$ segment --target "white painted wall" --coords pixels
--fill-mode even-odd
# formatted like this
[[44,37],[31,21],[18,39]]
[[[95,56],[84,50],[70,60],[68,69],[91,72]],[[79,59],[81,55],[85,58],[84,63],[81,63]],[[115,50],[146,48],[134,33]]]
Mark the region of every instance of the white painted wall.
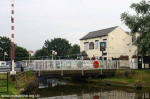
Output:
[[[103,39],[107,39],[108,37],[109,36],[104,36],[102,37],[94,38],[85,40],[81,40],[80,43],[80,50],[81,52],[84,51],[84,42],[90,42],[88,43],[93,42],[94,42],[94,49],[90,49],[85,52],[88,54],[89,58],[94,57],[92,56],[98,57],[102,56],[102,52],[100,50],[100,42],[103,42]],[[98,40],[99,42],[99,44],[98,49],[95,49],[95,41]],[[106,41],[106,43],[107,43],[107,42]],[[106,49],[107,49],[107,48],[106,47]]]
[[100,42],[103,42],[103,39],[107,39],[106,44],[107,59],[108,58],[117,58],[121,56],[121,55],[125,56],[129,56],[129,58],[133,57],[131,56],[137,53],[136,52],[137,47],[133,45],[132,44],[132,36],[131,36],[124,31],[124,30],[119,27],[118,27],[110,33],[109,32],[108,36],[106,36],[94,38],[89,39],[85,40],[80,40],[80,50],[81,52],[84,51],[84,42],[94,42],[94,46],[95,44],[95,40],[98,40],[99,41],[99,45],[98,49],[88,50],[85,52],[88,54],[89,58],[93,57],[94,56],[98,56],[98,57],[102,56],[102,52],[100,50]]

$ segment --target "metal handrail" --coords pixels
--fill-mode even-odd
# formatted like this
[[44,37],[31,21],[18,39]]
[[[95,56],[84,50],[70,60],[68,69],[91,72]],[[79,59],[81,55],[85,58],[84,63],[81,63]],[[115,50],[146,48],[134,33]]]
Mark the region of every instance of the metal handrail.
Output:
[[[31,70],[34,70],[34,71],[40,71],[41,70],[42,71],[43,70],[43,71],[50,70],[51,71],[51,70],[82,70],[82,69],[87,69],[88,70],[88,69],[91,69],[92,70],[92,69],[95,69],[93,66],[93,62],[94,62],[94,60],[32,60],[32,61],[24,61],[23,65],[24,64],[24,66],[28,66]],[[109,61],[107,60],[107,61],[97,60],[99,63],[100,65],[99,68],[96,69],[121,69],[121,67],[120,67],[120,61],[119,60],[111,60],[111,61]],[[128,61],[127,64],[125,64],[125,65],[129,65]],[[121,64],[121,65],[124,65],[124,64]]]

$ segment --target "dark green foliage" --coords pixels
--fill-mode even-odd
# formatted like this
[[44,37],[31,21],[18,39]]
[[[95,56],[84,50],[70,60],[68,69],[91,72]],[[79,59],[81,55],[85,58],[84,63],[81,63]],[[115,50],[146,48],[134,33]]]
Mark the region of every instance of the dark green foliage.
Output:
[[38,50],[37,50],[34,55],[35,59],[41,59],[49,56],[51,54],[49,53],[48,53],[47,49],[43,48]]
[[29,52],[24,48],[19,46],[15,46],[15,55],[16,57],[15,61],[27,60],[29,57]]
[[7,55],[6,60],[10,60],[11,46],[11,40],[10,39],[6,37],[1,37],[0,35],[0,61],[4,60],[4,52],[7,52],[8,56]]
[[133,3],[130,7],[135,10],[136,14],[134,15],[129,15],[131,14],[124,12],[123,14],[122,12],[121,18],[124,23],[131,29],[131,33],[134,35],[137,31],[138,33],[139,31],[140,35],[137,40],[135,44],[138,48],[138,53],[142,55],[142,56],[149,55],[150,55],[150,3],[143,0],[144,1],[142,1],[139,3]]
[[28,71],[26,72],[19,73],[16,75],[16,79],[15,84],[16,89],[20,91],[20,93],[25,94],[33,94],[34,95],[35,94],[37,89],[38,89],[38,81],[35,75],[32,71]]
[[80,54],[80,46],[76,44],[74,45],[70,48],[69,53],[71,55],[76,54]]
[[55,38],[51,40],[46,40],[42,49],[37,50],[34,55],[34,59],[51,59],[52,57],[52,51],[56,51],[57,53],[57,55],[54,55],[53,58],[56,59],[69,59],[67,58],[72,59],[76,59],[77,57],[80,53],[80,46],[76,44],[72,46],[71,45],[66,39],[60,38]]
[[50,41],[48,40],[45,41],[44,46],[44,47],[48,52],[50,55],[52,52],[52,50],[56,51],[58,56],[64,56],[70,54],[68,53],[70,48],[71,48],[71,44],[69,43],[70,42],[65,39],[59,38],[55,38]]
[[71,47],[69,50],[69,54],[71,58],[76,59],[77,57],[80,53],[80,46],[76,44],[72,46]]
[[30,80],[25,88],[24,92],[21,93],[26,94],[30,94],[28,95],[32,94],[36,94],[36,93],[38,89],[38,82],[34,80],[31,81]]
[[[1,37],[0,35],[0,61],[4,60],[4,52],[7,52],[8,56],[5,56],[5,60],[7,61],[10,61],[11,60],[10,56],[11,58],[11,40],[10,39],[6,37]],[[29,55],[28,51],[24,48],[19,46],[15,45],[15,61],[19,61],[23,60],[28,59]]]
[[81,57],[82,55],[84,59],[89,60],[89,58],[86,52],[84,51],[83,50],[80,54]]

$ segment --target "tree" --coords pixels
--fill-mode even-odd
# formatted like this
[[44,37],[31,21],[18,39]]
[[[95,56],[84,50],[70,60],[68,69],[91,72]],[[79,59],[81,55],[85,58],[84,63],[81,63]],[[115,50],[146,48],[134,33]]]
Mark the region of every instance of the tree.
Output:
[[89,59],[88,54],[87,55],[86,51],[82,51],[80,54],[80,56],[84,58],[85,59]]
[[73,58],[77,58],[78,54],[80,54],[80,46],[76,44],[72,46],[71,47],[69,50],[69,56],[71,56]]
[[65,39],[59,38],[55,38],[50,41],[48,40],[45,41],[43,48],[45,48],[48,54],[49,53],[50,53],[50,55],[53,50],[57,52],[57,56],[65,56],[69,54],[69,49],[71,48],[71,44],[68,43],[70,42]]
[[[0,61],[4,60],[4,52],[5,52],[9,55],[7,56],[6,56],[5,60],[8,61],[12,60],[11,59],[10,56],[11,58],[11,40],[10,39],[6,37],[1,37],[0,35]],[[19,61],[27,59],[27,58],[29,55],[28,51],[26,49],[16,45],[15,43],[15,61]]]
[[11,46],[11,40],[10,39],[6,37],[1,37],[0,35],[0,61],[4,60],[3,57],[4,57],[4,53],[5,51],[8,55],[6,58],[6,60],[10,60]]
[[16,56],[15,61],[28,60],[29,56],[29,52],[24,48],[19,46],[15,46],[15,58]]
[[135,45],[136,45],[138,49],[138,53],[142,55],[142,56],[149,55],[150,55],[150,2],[147,2],[143,0],[144,1],[142,1],[139,3],[134,3],[129,7],[135,10],[136,14],[134,15],[128,14],[130,13],[125,12],[121,14],[121,19],[131,30],[131,32],[134,36],[137,31],[138,33],[139,31],[140,35],[137,39],[135,43]]
[[43,58],[49,56],[48,51],[44,48],[37,50],[34,55],[34,58],[38,59]]

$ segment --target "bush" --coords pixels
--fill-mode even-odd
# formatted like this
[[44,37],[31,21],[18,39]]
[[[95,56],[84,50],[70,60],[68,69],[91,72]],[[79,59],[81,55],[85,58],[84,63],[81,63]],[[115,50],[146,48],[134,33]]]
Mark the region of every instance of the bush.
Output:
[[32,93],[33,91],[33,94],[38,87],[37,84],[38,86],[38,82],[36,78],[36,77],[33,72],[29,71],[27,72],[21,73],[16,76],[16,88],[20,90],[22,94],[23,93]]
[[115,74],[116,77],[120,78],[125,77],[125,72],[122,70],[117,70]]
[[134,71],[128,70],[129,71],[125,71],[125,77],[132,78],[133,78],[133,77],[135,73]]
[[150,71],[136,71],[136,72],[134,76],[134,77],[136,80],[136,82],[141,83],[147,83],[148,84],[149,83],[150,85]]
[[121,78],[127,78],[125,77],[129,78],[132,78],[135,73],[133,72],[135,71],[125,70],[117,70],[115,74],[116,77]]
[[121,60],[129,60],[129,56],[124,56],[122,55],[118,58]]
[[36,93],[38,89],[38,85],[37,81],[33,80],[31,81],[30,81],[24,89],[26,89],[21,93],[28,94],[36,94]]
[[132,58],[137,58],[137,55],[133,55]]

